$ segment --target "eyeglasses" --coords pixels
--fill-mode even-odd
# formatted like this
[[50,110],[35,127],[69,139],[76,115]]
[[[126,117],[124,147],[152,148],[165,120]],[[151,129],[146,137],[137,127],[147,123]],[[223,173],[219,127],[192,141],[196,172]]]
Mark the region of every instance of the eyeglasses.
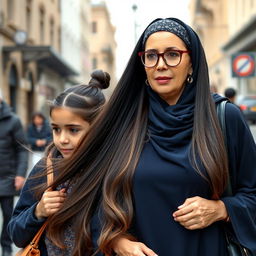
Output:
[[138,53],[138,54],[141,58],[141,60],[144,66],[150,68],[150,67],[154,67],[157,65],[160,56],[162,57],[164,61],[167,66],[174,67],[180,64],[183,52],[184,53],[188,53],[191,51],[185,50],[167,50],[162,53],[158,53],[155,51],[150,50],[146,51],[143,51]]

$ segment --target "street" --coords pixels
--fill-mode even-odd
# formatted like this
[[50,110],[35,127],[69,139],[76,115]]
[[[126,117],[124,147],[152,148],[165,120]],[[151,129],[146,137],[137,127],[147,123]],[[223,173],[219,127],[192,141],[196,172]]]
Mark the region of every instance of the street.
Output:
[[[254,138],[254,139],[256,143],[256,125],[250,125],[250,128]],[[2,223],[2,211],[0,214],[0,229],[1,231]],[[14,245],[13,248],[13,253],[16,253],[18,249],[18,247],[17,249]],[[0,249],[0,256],[1,254],[1,247]],[[16,196],[16,200],[17,202],[17,198]]]

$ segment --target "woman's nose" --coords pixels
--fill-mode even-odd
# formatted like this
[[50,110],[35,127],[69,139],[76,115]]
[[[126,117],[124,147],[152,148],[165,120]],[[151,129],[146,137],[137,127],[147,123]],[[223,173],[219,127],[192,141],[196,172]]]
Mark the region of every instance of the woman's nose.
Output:
[[165,62],[163,56],[159,56],[158,62],[157,65],[157,69],[167,69],[168,67]]

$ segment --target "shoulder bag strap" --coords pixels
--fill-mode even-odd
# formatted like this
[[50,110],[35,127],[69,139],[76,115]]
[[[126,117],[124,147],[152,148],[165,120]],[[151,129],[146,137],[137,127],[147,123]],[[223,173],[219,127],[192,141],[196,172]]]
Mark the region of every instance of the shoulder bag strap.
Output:
[[[220,124],[224,139],[225,145],[227,152],[228,152],[226,128],[225,111],[226,105],[228,102],[228,100],[224,100],[217,104],[217,113]],[[225,193],[227,196],[231,196],[233,194],[232,192],[232,188],[231,184],[230,173],[228,177],[228,182],[227,187],[225,191]]]

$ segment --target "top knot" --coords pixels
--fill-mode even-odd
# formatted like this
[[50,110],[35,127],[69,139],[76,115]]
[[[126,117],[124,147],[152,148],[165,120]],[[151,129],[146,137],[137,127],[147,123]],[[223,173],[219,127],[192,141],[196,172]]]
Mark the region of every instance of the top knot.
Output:
[[109,87],[110,81],[110,75],[108,73],[103,71],[99,69],[95,70],[91,73],[91,78],[89,82],[89,86],[93,87],[97,87],[101,89],[107,89]]

